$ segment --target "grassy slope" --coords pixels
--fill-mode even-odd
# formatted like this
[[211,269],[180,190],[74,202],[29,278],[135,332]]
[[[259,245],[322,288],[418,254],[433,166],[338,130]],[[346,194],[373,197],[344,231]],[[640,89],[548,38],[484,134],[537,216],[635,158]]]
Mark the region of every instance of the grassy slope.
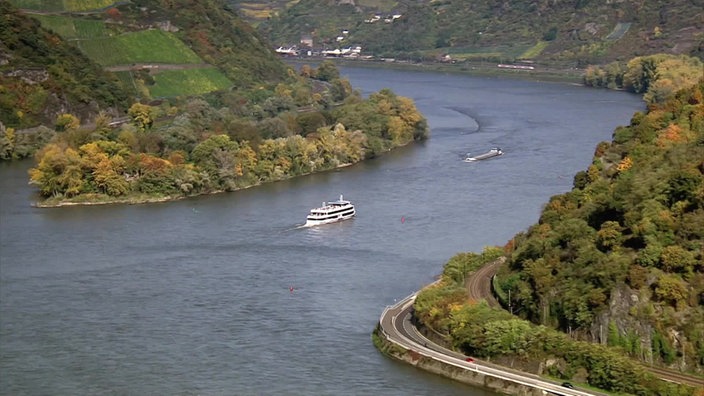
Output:
[[136,63],[192,64],[203,63],[202,59],[173,34],[159,30],[145,30],[116,36],[82,40],[78,42],[80,49],[95,61],[104,66],[125,65]]
[[152,96],[157,98],[162,97],[172,97],[181,95],[185,92],[196,95],[226,89],[233,83],[214,67],[197,69],[187,70],[166,70],[154,75],[155,85],[149,88]]
[[[107,73],[108,78],[123,87],[110,90],[136,96],[144,96],[143,86],[155,97],[197,95],[234,86],[239,88],[286,79],[285,66],[257,36],[255,31],[237,18],[218,1],[210,0],[193,3],[187,0],[164,1],[154,0],[135,1],[131,3],[95,0],[54,2],[21,0],[11,2],[32,11],[21,16],[28,22],[30,16],[41,22],[41,27],[25,21],[27,26],[41,30],[41,40],[63,40],[62,45],[69,43],[94,62],[103,66],[121,66],[127,70],[116,74]],[[3,77],[3,83],[18,93],[6,92],[0,102],[3,108],[1,121],[7,126],[26,127],[39,123],[50,124],[61,109],[70,108],[82,119],[91,118],[98,109],[103,109],[107,106],[98,100],[93,105],[81,107],[71,103],[74,99],[61,86],[68,78],[50,80],[52,88],[64,93],[64,97],[53,101],[51,92],[24,87],[21,78]],[[28,43],[8,27],[4,33],[12,33],[13,37],[5,37],[5,46],[0,46],[0,53],[10,54],[11,62],[2,66],[2,71],[26,67],[38,70],[48,67],[47,60],[35,47],[48,44],[33,42],[34,49],[28,49],[24,53],[31,54],[31,62],[12,52],[22,49],[12,43]],[[145,73],[128,70],[131,65],[158,63],[162,67],[148,70],[149,81],[144,80]],[[94,10],[107,5],[118,6],[85,14],[51,14],[68,10]],[[168,20],[174,29],[168,32],[156,28]],[[189,64],[211,64],[211,67],[188,67]],[[83,65],[95,67],[88,59],[80,59]],[[27,104],[18,104],[22,97],[33,99]],[[8,15],[12,9],[9,2],[3,2]],[[75,89],[81,92],[90,92],[79,85]],[[68,68],[77,72],[82,68]],[[97,83],[105,88],[110,85]],[[73,78],[80,84],[81,78]]]
[[[159,30],[147,30],[121,33],[112,29],[103,21],[56,15],[35,15],[44,27],[58,33],[66,39],[72,40],[89,58],[104,66],[132,65],[138,63],[158,63],[164,65],[202,64],[204,62],[199,56],[172,33]],[[152,72],[157,83],[147,87],[152,97],[156,98],[202,94],[228,88],[233,84],[214,67],[200,69],[169,70],[161,73],[156,68]],[[134,76],[131,71],[126,71],[120,78],[131,91],[136,94],[132,89]]]
[[113,0],[11,0],[10,2],[18,8],[49,12],[61,12],[65,11],[72,12],[82,12],[99,10],[111,6],[117,2]]

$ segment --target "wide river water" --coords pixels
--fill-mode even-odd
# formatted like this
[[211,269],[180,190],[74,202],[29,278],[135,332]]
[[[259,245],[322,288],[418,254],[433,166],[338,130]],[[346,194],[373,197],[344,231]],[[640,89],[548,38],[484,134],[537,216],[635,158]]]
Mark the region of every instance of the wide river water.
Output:
[[[413,99],[432,127],[430,139],[350,167],[235,192],[167,203],[40,209],[31,206],[36,192],[26,181],[31,161],[0,164],[0,395],[345,395],[490,395],[484,392],[385,358],[373,347],[370,335],[384,307],[432,282],[453,254],[506,243],[511,237],[537,221],[542,205],[553,195],[570,190],[574,173],[589,166],[597,142],[610,139],[615,127],[628,124],[633,113],[645,108],[640,98],[626,93],[592,89],[571,85],[420,72],[341,67],[341,71],[363,95],[386,88]],[[342,194],[356,205],[358,216],[350,221],[313,228],[300,228],[309,209]],[[503,148],[504,156],[471,164],[461,161],[468,152],[477,154],[496,146]]]

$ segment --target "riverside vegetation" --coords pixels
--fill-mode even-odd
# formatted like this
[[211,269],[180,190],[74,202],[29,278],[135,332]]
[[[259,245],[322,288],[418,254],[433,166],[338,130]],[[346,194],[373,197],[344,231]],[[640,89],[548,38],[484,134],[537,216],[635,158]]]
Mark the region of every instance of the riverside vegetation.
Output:
[[[641,87],[648,104],[648,112],[634,114],[629,126],[615,129],[612,141],[598,144],[591,166],[575,175],[572,191],[552,197],[542,211],[539,222],[514,237],[503,248],[488,248],[480,254],[460,253],[444,266],[441,282],[422,291],[414,304],[417,321],[445,335],[448,344],[462,352],[619,393],[646,395],[703,395],[704,390],[658,380],[642,366],[653,365],[701,375],[704,370],[704,76],[698,72],[678,80],[678,89],[664,90],[672,85],[659,83],[657,78],[668,78],[673,62],[681,65],[680,71],[689,71],[690,61],[657,56],[635,59],[613,79]],[[507,256],[494,282],[494,288],[506,310],[491,309],[483,302],[467,300],[464,279],[470,272],[500,256]]]
[[[133,2],[96,12],[98,20],[38,14],[41,23],[3,2],[2,31],[8,62],[4,67],[16,69],[2,82],[11,88],[0,91],[3,113],[0,153],[3,159],[20,158],[31,154],[37,145],[44,146],[36,153],[37,165],[29,173],[44,199],[39,206],[85,203],[157,201],[236,189],[338,167],[374,157],[391,149],[428,136],[428,125],[411,100],[384,89],[363,99],[330,61],[316,67],[303,66],[298,73],[285,65],[221,3],[182,1]],[[194,76],[193,70],[214,69],[227,81],[227,90],[216,84],[206,94],[194,95],[192,87],[175,85],[172,78],[162,79],[172,71],[184,72],[182,78]],[[81,80],[69,73],[73,56],[97,70],[92,80]],[[77,106],[80,114],[58,112],[51,128],[41,126],[27,132],[14,129],[48,119],[57,108]],[[135,92],[91,62],[126,70]],[[79,48],[88,48],[88,58],[55,31],[67,31],[66,36],[76,35]],[[101,35],[100,46],[68,27]],[[157,99],[154,92],[163,92],[167,87],[182,95]],[[132,67],[134,63],[158,62],[150,68]],[[139,26],[162,26],[164,30],[139,30]],[[125,105],[136,94],[147,100]],[[117,121],[113,115],[124,107],[125,117]],[[91,122],[83,123],[79,115],[93,116]],[[103,97],[101,89],[121,95]],[[64,85],[76,88],[75,94],[63,90]],[[216,29],[219,24],[226,24],[233,29]],[[96,51],[102,46],[116,54]],[[28,96],[16,95],[16,91],[29,92]],[[94,82],[97,95],[90,97]],[[33,81],[30,71],[38,75]],[[55,58],[56,64],[45,64]]]
[[[204,99],[187,100],[185,111],[164,125],[152,126],[155,108],[136,104],[129,109],[133,122],[118,129],[106,128],[103,122],[94,130],[77,128],[78,121],[67,115],[69,126],[37,153],[37,166],[30,171],[31,180],[47,198],[41,206],[85,202],[134,202],[170,199],[214,192],[229,191],[355,163],[412,141],[427,138],[427,124],[409,99],[397,96],[388,90],[383,90],[364,100],[356,93],[346,90],[340,91],[341,104],[331,109],[296,112],[288,89],[279,84],[279,95],[273,97],[278,103],[262,108],[256,102],[251,105],[264,114],[268,111],[276,112],[260,119],[238,116],[229,109],[212,107]],[[342,87],[349,86],[345,81],[336,80]]]

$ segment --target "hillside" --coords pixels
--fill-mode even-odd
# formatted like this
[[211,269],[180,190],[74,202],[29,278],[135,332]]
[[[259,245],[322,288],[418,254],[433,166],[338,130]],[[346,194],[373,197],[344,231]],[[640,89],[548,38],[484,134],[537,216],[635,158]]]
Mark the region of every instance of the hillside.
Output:
[[[456,60],[481,60],[508,62],[518,59],[528,59],[545,64],[567,67],[583,67],[590,64],[602,64],[617,60],[625,61],[633,57],[657,53],[683,54],[700,57],[704,55],[704,19],[701,12],[701,3],[685,0],[663,2],[651,0],[641,1],[628,0],[609,2],[589,0],[559,1],[520,1],[504,2],[486,0],[469,2],[458,0],[423,0],[418,2],[368,1],[336,1],[302,0],[288,3],[286,8],[270,11],[268,19],[250,17],[250,21],[258,24],[259,30],[277,45],[299,45],[302,36],[311,36],[315,47],[361,45],[366,55],[422,60],[431,60],[446,53]],[[253,1],[245,2],[231,1],[246,17],[254,6],[266,3],[271,7],[271,2]]]
[[643,360],[702,373],[704,362],[704,186],[704,79],[694,87],[683,91],[663,105],[652,105],[648,112],[635,114],[629,127],[618,128],[614,133],[613,142],[599,144],[590,169],[575,175],[575,188],[569,193],[553,197],[543,210],[539,223],[514,238],[509,245],[509,265],[499,277],[499,285],[506,292],[512,290],[512,302],[521,315],[535,322],[568,331],[581,338],[621,347],[630,355]]
[[[23,158],[34,154],[38,165],[30,170],[30,182],[36,185],[43,200],[37,206],[57,206],[69,204],[136,203],[160,201],[230,191],[352,164],[428,136],[428,125],[411,100],[385,90],[363,99],[331,62],[322,62],[316,69],[306,65],[298,72],[284,64],[249,25],[242,21],[220,0],[138,0],[114,3],[98,0],[56,2],[14,0],[20,11],[3,0],[3,79],[2,93],[3,117],[0,121],[0,160]],[[64,100],[54,103],[46,100],[45,87],[27,79],[30,71],[55,88],[54,95]],[[33,96],[4,89],[15,81],[40,93]],[[93,105],[83,110],[73,105],[77,99]],[[122,93],[121,102],[106,94]],[[28,113],[21,104],[31,102]],[[72,64],[79,73],[70,75]],[[16,130],[42,123],[40,127]]]
[[[0,51],[2,86],[11,88],[0,92],[0,119],[7,127],[24,128],[40,124],[51,125],[58,115],[68,111],[85,120],[91,120],[102,110],[116,117],[122,115],[133,101],[193,96],[230,89],[246,90],[258,85],[275,83],[289,79],[286,67],[250,26],[218,1],[170,1],[148,0],[126,2],[94,1],[70,2],[3,0],[0,4],[2,8]],[[23,8],[17,11],[10,3]]]
[[27,127],[45,123],[52,123],[58,113],[68,111],[83,115],[95,114],[101,109],[111,109],[115,112],[128,106],[130,101],[129,94],[121,82],[113,75],[104,71],[81,52],[58,35],[41,27],[38,21],[17,11],[7,1],[0,1],[0,121],[8,127]]

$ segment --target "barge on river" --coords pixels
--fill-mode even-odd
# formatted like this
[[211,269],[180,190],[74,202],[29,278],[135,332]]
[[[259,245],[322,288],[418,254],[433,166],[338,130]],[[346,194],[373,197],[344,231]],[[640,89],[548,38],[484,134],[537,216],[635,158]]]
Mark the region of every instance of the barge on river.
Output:
[[494,157],[503,155],[503,153],[501,149],[497,147],[498,148],[493,148],[487,152],[476,156],[472,156],[468,153],[466,159],[465,157],[464,162],[473,162],[486,159],[492,158]]

